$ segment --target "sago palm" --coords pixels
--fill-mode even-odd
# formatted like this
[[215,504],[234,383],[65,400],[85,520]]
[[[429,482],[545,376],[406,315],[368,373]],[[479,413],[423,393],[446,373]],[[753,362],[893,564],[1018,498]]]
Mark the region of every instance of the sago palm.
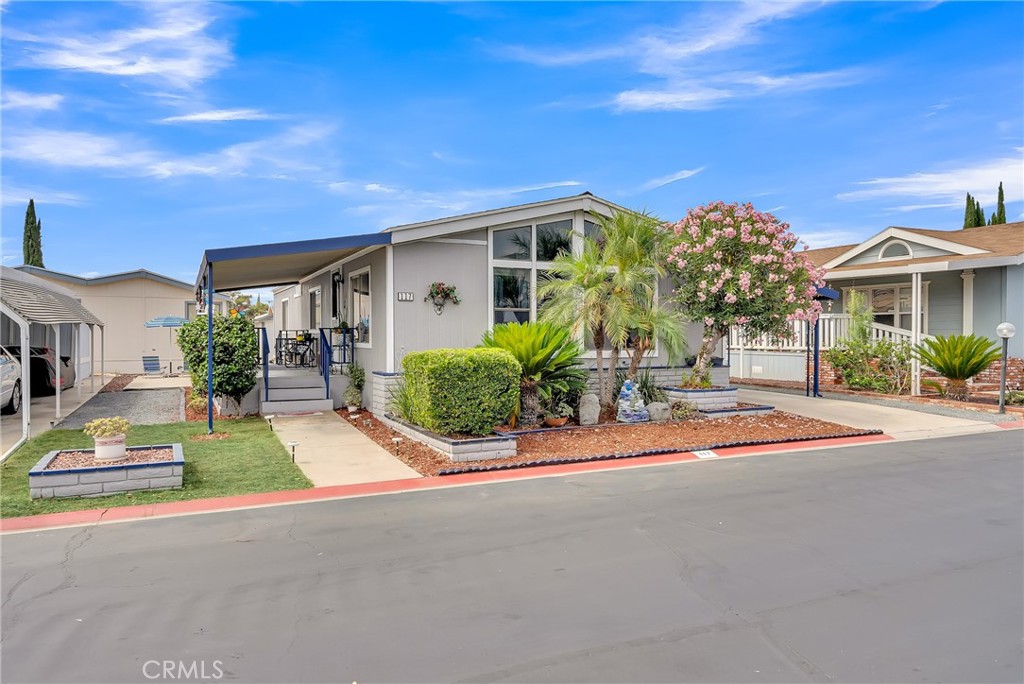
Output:
[[1001,356],[997,346],[987,338],[971,334],[965,335],[939,336],[925,340],[915,348],[913,353],[921,363],[931,368],[947,379],[947,398],[959,401],[967,401],[968,395],[967,381],[982,372]]
[[586,385],[587,372],[579,366],[578,358],[582,352],[581,346],[571,335],[569,329],[549,323],[514,323],[496,325],[492,330],[484,334],[481,346],[505,349],[513,355],[521,366],[520,391],[520,408],[512,420],[531,425],[539,419],[541,401],[550,402],[553,395],[583,391]]

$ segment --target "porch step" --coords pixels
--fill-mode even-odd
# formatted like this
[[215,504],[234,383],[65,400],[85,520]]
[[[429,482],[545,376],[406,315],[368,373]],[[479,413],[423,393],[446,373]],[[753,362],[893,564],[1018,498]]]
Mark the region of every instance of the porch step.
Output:
[[275,400],[261,402],[260,411],[261,415],[292,414],[318,412],[316,411],[327,412],[333,411],[333,400],[320,398],[322,399],[315,399]]
[[[324,381],[321,376],[314,374],[302,374],[300,375],[271,375],[269,378],[269,385],[272,390],[276,388],[315,387],[319,387],[322,391],[324,387]],[[259,381],[262,385],[263,379],[259,376]]]
[[325,398],[326,391],[322,382],[319,386],[303,386],[279,387],[272,383],[269,392],[269,401],[296,400],[304,400],[321,399]]

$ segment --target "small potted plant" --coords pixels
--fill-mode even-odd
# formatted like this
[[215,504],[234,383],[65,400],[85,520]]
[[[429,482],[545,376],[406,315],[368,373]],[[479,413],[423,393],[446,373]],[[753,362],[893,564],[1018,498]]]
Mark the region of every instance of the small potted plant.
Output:
[[565,425],[568,420],[574,413],[573,408],[567,403],[562,401],[553,404],[545,413],[544,424],[549,427],[561,427]]
[[116,461],[123,460],[126,456],[126,434],[131,426],[128,420],[120,416],[108,418],[101,418],[90,421],[84,425],[84,433],[94,438],[95,451],[94,458],[98,461]]
[[343,398],[349,412],[350,413],[355,413],[359,410],[362,400],[362,394],[360,390],[353,385],[349,385],[349,387],[344,391]]

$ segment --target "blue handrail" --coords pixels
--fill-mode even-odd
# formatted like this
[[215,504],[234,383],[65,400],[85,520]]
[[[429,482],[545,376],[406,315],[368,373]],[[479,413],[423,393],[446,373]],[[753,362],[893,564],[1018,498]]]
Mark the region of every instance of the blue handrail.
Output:
[[320,342],[319,366],[321,375],[324,377],[325,385],[326,399],[331,399],[330,386],[330,373],[331,369],[333,352],[331,344],[331,329],[327,328],[319,328]]
[[269,342],[266,328],[260,327],[263,377],[265,390],[265,401],[269,401]]

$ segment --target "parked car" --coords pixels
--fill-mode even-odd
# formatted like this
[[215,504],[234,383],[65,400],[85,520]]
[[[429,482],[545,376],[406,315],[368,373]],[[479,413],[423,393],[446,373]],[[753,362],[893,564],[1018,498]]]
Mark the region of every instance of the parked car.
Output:
[[[31,361],[29,369],[30,387],[32,396],[36,396],[54,394],[58,376],[55,370],[57,366],[55,351],[48,347],[30,347],[30,353]],[[69,356],[61,356],[60,361],[60,371],[59,380],[62,391],[73,387],[75,383],[75,368]],[[10,351],[14,358],[20,361],[20,347],[11,347]]]
[[20,412],[22,400],[21,375],[21,363],[4,348],[0,346],[0,409],[3,413],[14,414]]

